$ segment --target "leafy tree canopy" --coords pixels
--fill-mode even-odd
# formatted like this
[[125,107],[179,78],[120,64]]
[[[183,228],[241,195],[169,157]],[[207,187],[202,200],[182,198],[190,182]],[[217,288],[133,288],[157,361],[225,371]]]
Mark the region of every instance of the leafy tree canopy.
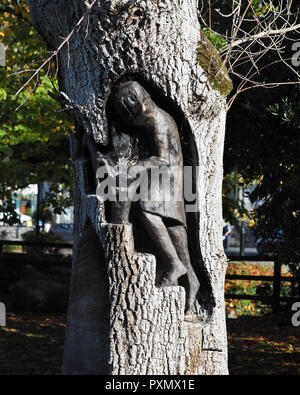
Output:
[[17,220],[12,206],[11,193],[18,188],[22,188],[28,185],[45,181],[70,186],[72,177],[68,138],[69,133],[74,129],[70,120],[64,112],[58,112],[61,106],[48,96],[48,91],[53,89],[55,82],[55,75],[51,76],[48,70],[42,70],[32,83],[21,91],[16,97],[15,94],[39,66],[42,60],[49,56],[42,40],[30,24],[28,7],[25,1],[7,0],[4,5],[0,5],[0,40],[6,47],[6,67],[0,67],[0,177],[1,181],[0,190],[0,211],[6,222],[12,223]]
[[[252,200],[263,200],[263,204],[253,212],[257,234],[264,239],[276,239],[274,250],[284,263],[291,263],[293,268],[300,269],[300,249],[299,245],[300,237],[300,156],[300,113],[299,108],[300,92],[295,87],[289,95],[284,97],[278,102],[268,108],[270,122],[260,140],[260,147],[258,151],[261,155],[260,160],[256,152],[258,162],[256,167],[252,166],[252,172],[257,171],[260,167],[263,175],[258,186],[250,196]],[[265,146],[264,153],[261,149]]]

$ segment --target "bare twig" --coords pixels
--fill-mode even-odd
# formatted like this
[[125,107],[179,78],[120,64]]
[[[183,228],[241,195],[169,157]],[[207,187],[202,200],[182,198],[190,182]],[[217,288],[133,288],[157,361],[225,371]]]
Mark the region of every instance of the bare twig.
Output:
[[251,89],[263,87],[264,88],[274,88],[283,85],[291,85],[300,84],[300,81],[295,81],[297,82],[289,82],[271,83],[263,83],[252,86],[248,86],[248,87],[242,89],[233,96],[229,101],[227,106],[228,108],[229,109],[233,103],[233,102],[238,94],[240,94],[240,93]]
[[52,52],[51,56],[47,58],[28,80],[26,82],[16,93],[15,95],[17,96],[35,77],[37,77],[40,72],[46,65],[50,63],[53,58],[57,57],[62,48],[67,44],[69,45],[69,41],[74,34],[80,28],[81,24],[88,14],[96,2],[98,0],[93,0],[91,4],[87,6],[86,12],[84,14],[79,20],[76,24],[74,28],[67,36],[58,47],[55,51]]
[[[299,17],[300,11],[292,12],[293,0],[280,0],[276,2],[263,0],[260,3],[262,12],[258,15],[253,6],[253,0],[232,0],[231,5],[231,13],[227,7],[227,13],[219,9],[214,9],[218,16],[224,18],[224,21],[228,21],[226,31],[220,33],[212,31],[214,24],[213,16],[209,12],[209,17],[200,15],[200,20],[205,27],[227,41],[228,45],[220,53],[223,62],[218,73],[221,73],[226,65],[230,74],[237,76],[241,80],[229,103],[229,107],[238,94],[246,90],[258,87],[264,87],[268,88],[287,83],[266,83],[255,81],[254,77],[258,74],[265,68],[277,62],[283,64],[293,72],[295,76],[295,84],[300,80],[300,75],[290,62],[282,56],[286,48],[286,40],[290,40],[295,42],[300,41],[300,30]],[[271,53],[278,59],[274,62],[267,61],[267,65],[262,63],[263,58]],[[200,7],[202,13],[207,6],[211,7],[211,1],[206,0],[202,0]],[[292,32],[298,35],[298,39],[287,34]]]
[[232,43],[231,48],[235,48],[234,47],[245,43],[250,41],[254,41],[263,38],[270,38],[271,36],[278,35],[282,35],[295,30],[300,29],[300,24],[297,24],[284,29],[270,30],[265,30],[257,34],[237,40]]

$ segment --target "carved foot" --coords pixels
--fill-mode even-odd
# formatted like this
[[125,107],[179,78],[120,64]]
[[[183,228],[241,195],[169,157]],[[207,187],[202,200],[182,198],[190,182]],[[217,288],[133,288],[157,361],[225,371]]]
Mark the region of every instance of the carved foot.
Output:
[[183,264],[179,259],[177,262],[173,264],[171,268],[166,272],[165,273],[160,284],[160,287],[174,286],[178,285],[178,280],[179,278],[187,273],[187,270]]
[[187,277],[189,286],[189,290],[186,296],[186,306],[185,310],[186,314],[190,314],[192,312],[192,308],[195,302],[200,287],[200,283],[196,275],[192,270],[187,273]]

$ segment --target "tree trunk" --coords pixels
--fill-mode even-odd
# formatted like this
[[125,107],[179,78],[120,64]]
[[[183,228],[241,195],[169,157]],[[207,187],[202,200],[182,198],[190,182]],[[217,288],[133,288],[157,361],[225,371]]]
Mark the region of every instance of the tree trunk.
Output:
[[[29,0],[32,21],[51,49],[56,50],[83,15],[83,21],[58,54],[59,87],[64,94],[61,98],[69,108],[76,122],[77,132],[71,139],[75,184],[75,234],[72,283],[70,297],[63,372],[67,373],[154,374],[227,374],[227,346],[224,301],[224,284],[226,261],[222,245],[222,219],[221,196],[223,146],[226,112],[225,100],[218,90],[213,88],[208,74],[197,61],[197,50],[201,45],[207,52],[207,58],[211,59],[210,48],[201,34],[197,14],[197,0],[125,1],[96,1],[91,10],[87,12],[88,2],[83,0],[66,1]],[[107,102],[115,83],[124,76],[143,85],[160,107],[172,115],[176,122],[181,135],[186,164],[199,167],[194,183],[197,191],[197,207],[199,214],[187,213],[187,220],[190,231],[189,246],[193,261],[202,267],[201,289],[210,291],[215,303],[205,299],[198,312],[199,322],[184,321],[184,292],[183,287],[155,288],[155,258],[148,254],[134,252],[130,226],[108,224],[105,214],[105,205],[89,180],[90,165],[81,143],[82,134],[90,135],[95,143],[104,146],[110,142]]]

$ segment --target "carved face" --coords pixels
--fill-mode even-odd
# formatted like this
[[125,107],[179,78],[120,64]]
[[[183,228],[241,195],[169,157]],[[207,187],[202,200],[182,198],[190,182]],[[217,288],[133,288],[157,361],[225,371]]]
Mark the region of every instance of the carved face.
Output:
[[114,99],[114,106],[121,118],[125,123],[130,124],[135,123],[137,117],[141,112],[144,99],[145,95],[145,91],[139,83],[134,81],[132,82],[128,82],[122,83],[117,87],[116,91],[116,95]]

